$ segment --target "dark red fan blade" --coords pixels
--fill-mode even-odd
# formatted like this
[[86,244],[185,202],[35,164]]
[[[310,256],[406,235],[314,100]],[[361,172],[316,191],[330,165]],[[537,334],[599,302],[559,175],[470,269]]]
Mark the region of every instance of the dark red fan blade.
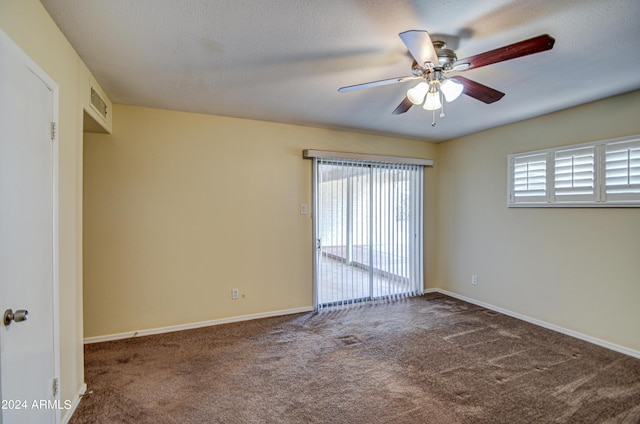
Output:
[[455,80],[464,85],[463,93],[487,104],[490,104],[501,99],[506,94],[484,85],[461,76],[455,76],[449,78]]
[[395,115],[398,115],[406,112],[410,109],[413,104],[406,96],[404,99],[392,113]]
[[[476,68],[533,54],[552,49],[556,40],[547,34],[546,34],[486,52],[453,62],[453,68],[460,67],[464,70]],[[470,66],[465,67],[466,63]]]

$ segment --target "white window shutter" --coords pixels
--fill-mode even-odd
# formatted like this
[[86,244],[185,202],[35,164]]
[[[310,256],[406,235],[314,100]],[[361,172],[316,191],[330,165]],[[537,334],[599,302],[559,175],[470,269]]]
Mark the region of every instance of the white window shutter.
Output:
[[606,146],[605,165],[606,174],[605,179],[607,201],[620,201],[637,200],[640,195],[640,140],[634,140],[623,142],[610,144]]
[[547,202],[547,155],[543,153],[533,155],[513,157],[511,161],[512,171],[512,176],[509,199],[511,203],[519,203],[524,202],[528,203],[535,202]]
[[632,136],[542,150],[508,155],[508,195],[507,206],[512,207],[640,207],[640,135]]
[[559,202],[595,201],[595,146],[584,147],[564,150],[555,152],[554,167],[555,167],[554,184],[556,201]]

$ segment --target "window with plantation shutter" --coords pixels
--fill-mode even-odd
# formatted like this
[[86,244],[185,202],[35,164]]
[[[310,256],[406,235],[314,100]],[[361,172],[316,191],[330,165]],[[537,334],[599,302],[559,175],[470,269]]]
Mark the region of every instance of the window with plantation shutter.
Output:
[[621,201],[637,199],[640,197],[640,140],[612,143],[606,146],[605,165],[606,173],[605,178],[606,184],[606,196],[608,200],[612,201],[616,200]]
[[633,136],[544,150],[508,155],[508,207],[640,207],[640,135]]
[[512,161],[511,165],[513,169],[512,174],[512,180],[513,188],[511,202],[547,202],[547,154],[542,154],[537,154],[517,157]]
[[554,185],[556,202],[567,201],[595,201],[595,146],[586,147],[557,151],[554,156]]

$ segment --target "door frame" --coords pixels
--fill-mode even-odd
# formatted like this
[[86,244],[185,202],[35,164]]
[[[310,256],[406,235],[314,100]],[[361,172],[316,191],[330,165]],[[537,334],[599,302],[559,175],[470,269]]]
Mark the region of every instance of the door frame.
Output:
[[[0,28],[0,42],[22,62],[24,66],[43,82],[51,92],[52,104],[52,168],[51,180],[52,184],[52,245],[52,308],[53,344],[52,348],[53,356],[53,377],[57,382],[57,390],[53,400],[60,406],[61,391],[60,386],[60,344],[59,305],[59,196],[59,85],[15,42]],[[61,408],[56,408],[54,412],[55,423],[59,423],[61,419]],[[0,424],[2,423],[2,417],[0,413]]]
[[[358,168],[368,168],[369,211],[371,215],[369,217],[369,297],[349,299],[347,303],[373,300],[390,296],[421,295],[424,290],[424,232],[423,228],[424,216],[424,167],[434,165],[432,160],[346,153],[305,150],[304,157],[313,159],[312,171],[313,231],[313,293],[314,311],[323,308],[319,301],[321,297],[321,259],[323,242],[320,237],[321,211],[320,167],[324,164],[333,163],[337,166],[352,166]],[[419,262],[417,269],[415,264],[406,269],[409,281],[420,282],[420,288],[414,288],[405,292],[388,293],[383,295],[375,296],[374,289],[374,254],[372,246],[373,241],[374,211],[374,173],[378,170],[403,170],[403,166],[411,166],[403,171],[411,172],[408,184],[413,186],[411,192],[419,193],[420,203],[416,216],[407,224],[409,235],[407,241],[408,247],[414,246],[410,251],[410,256],[415,256]],[[347,194],[346,219],[347,232],[346,261],[350,264],[350,250],[352,246],[351,230],[353,223],[352,175],[348,175],[346,190]],[[415,237],[410,237],[411,233],[420,234],[420,243],[416,243]],[[410,196],[411,205],[417,205],[417,200],[414,196]],[[419,168],[419,175],[414,175],[415,168]],[[417,208],[409,207],[413,212]],[[330,160],[320,160],[326,158]]]

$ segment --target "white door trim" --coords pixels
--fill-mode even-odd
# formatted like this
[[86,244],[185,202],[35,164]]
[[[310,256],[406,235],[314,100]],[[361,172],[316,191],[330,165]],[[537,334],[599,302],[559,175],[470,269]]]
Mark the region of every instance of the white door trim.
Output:
[[[52,108],[53,114],[53,123],[55,127],[55,132],[52,136],[52,172],[53,214],[52,218],[53,224],[53,244],[52,249],[53,255],[52,262],[53,266],[52,297],[53,325],[53,361],[54,377],[58,382],[58,390],[54,398],[60,405],[60,391],[59,387],[60,377],[60,338],[59,315],[59,200],[59,87],[57,83],[0,28],[0,38],[3,43],[16,54],[28,69],[41,80],[51,90],[53,102]],[[55,412],[55,423],[59,423],[61,419],[61,411],[58,407]]]

